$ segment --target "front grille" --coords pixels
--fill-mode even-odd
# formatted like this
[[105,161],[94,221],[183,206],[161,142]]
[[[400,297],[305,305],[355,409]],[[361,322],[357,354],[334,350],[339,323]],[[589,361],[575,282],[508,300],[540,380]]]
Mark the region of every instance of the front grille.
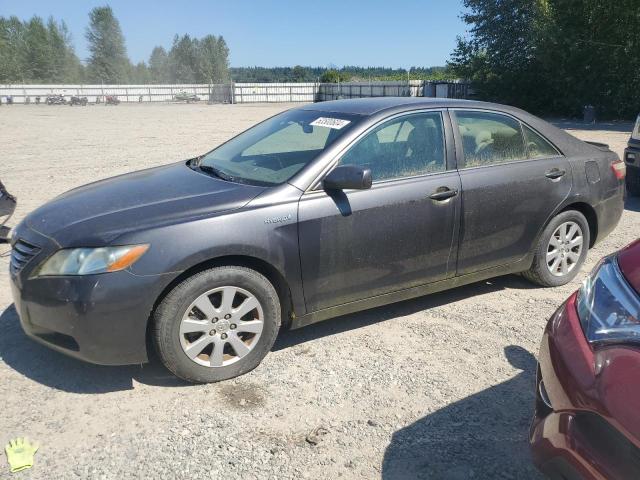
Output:
[[13,246],[11,254],[10,269],[12,274],[18,274],[29,262],[32,258],[38,254],[41,249],[37,246],[20,239],[18,239]]

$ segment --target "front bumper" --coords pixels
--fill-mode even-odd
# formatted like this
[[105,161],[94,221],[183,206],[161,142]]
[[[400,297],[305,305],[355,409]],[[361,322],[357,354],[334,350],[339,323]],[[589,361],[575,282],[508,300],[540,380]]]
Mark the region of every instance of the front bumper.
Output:
[[[640,442],[636,434],[640,432],[640,419],[637,414],[640,403],[640,389],[637,385],[637,373],[640,368],[640,353],[637,349],[615,346],[594,352],[584,337],[575,307],[576,293],[551,317],[544,334],[539,357],[538,390],[535,415],[531,426],[530,441],[533,459],[538,468],[553,479],[587,479],[607,480],[640,478]],[[540,393],[539,383],[544,382],[545,399]]]
[[17,238],[39,246],[43,249],[23,267],[18,270],[11,266],[10,277],[12,294],[22,327],[26,334],[35,340],[55,350],[92,363],[107,365],[123,365],[147,362],[146,331],[150,314],[157,298],[168,281],[162,276],[137,276],[127,271],[88,276],[29,278],[34,268],[56,249],[48,239],[21,225],[14,236],[14,245]]

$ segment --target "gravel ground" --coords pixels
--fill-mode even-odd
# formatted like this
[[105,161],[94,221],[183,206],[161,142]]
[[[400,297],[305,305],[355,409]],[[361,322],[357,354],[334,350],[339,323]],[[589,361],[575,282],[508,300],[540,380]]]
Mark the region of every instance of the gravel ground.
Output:
[[[554,310],[577,286],[598,259],[632,241],[640,231],[640,201],[629,201],[620,225],[610,237],[591,252],[585,269],[572,284],[556,289],[536,289],[518,276],[509,276],[333,320],[280,335],[274,349],[258,369],[243,377],[217,385],[193,386],[176,381],[158,364],[114,368],[89,365],[57,354],[28,340],[20,330],[9,292],[6,255],[0,258],[0,444],[16,436],[26,436],[41,444],[33,469],[11,476],[16,479],[99,478],[375,478],[396,479],[539,478],[529,461],[526,438],[532,411],[536,352],[545,322]],[[255,122],[290,107],[286,105],[121,105],[117,107],[52,107],[32,105],[0,108],[1,155],[0,178],[20,200],[15,221],[57,194],[90,181],[199,154]],[[578,137],[609,143],[620,155],[631,131],[631,124],[598,125],[588,129],[568,122],[558,122]],[[0,478],[9,477],[8,468],[0,462]]]

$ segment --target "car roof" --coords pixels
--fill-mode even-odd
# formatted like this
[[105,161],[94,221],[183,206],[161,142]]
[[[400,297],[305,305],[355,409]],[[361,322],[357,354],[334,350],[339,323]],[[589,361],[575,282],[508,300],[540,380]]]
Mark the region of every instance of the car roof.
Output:
[[477,101],[441,98],[409,97],[375,97],[371,98],[364,98],[337,100],[316,103],[303,106],[298,108],[304,110],[350,114],[369,116],[387,110],[394,109],[401,110],[403,106],[408,110],[419,108],[483,108],[508,112],[518,110],[509,106]]
[[358,115],[364,118],[380,115],[400,113],[425,108],[451,108],[480,109],[509,114],[519,119],[540,133],[558,148],[565,156],[576,155],[592,155],[598,151],[596,147],[581,141],[575,137],[543,120],[527,112],[516,107],[495,103],[472,100],[424,97],[371,97],[328,101],[304,105],[296,108],[301,110],[339,114]]

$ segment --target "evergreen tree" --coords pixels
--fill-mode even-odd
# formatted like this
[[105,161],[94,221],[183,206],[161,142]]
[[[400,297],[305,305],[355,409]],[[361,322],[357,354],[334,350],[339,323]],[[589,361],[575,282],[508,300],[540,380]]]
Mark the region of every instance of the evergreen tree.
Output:
[[168,55],[165,49],[160,46],[156,46],[153,50],[149,59],[149,70],[151,82],[159,84],[167,83],[169,82],[168,61]]
[[52,66],[52,73],[50,77],[46,79],[47,83],[75,83],[83,81],[83,68],[79,60],[74,51],[71,41],[71,37],[64,21],[57,23],[53,17],[50,17],[47,24],[48,35],[48,39],[51,50]]
[[52,78],[54,73],[54,61],[52,53],[52,47],[49,42],[48,31],[40,17],[34,16],[26,25],[23,39],[24,45],[22,73],[26,81],[39,82]]
[[225,75],[220,56],[219,39],[213,35],[208,35],[196,43],[196,63],[195,80],[199,83],[221,83]]
[[171,83],[195,83],[197,65],[196,64],[197,55],[196,51],[197,47],[197,39],[193,41],[187,33],[181,37],[177,35],[174,38],[173,45],[169,53],[168,63],[169,77]]
[[13,16],[8,19],[0,17],[0,82],[5,83],[12,83],[21,82],[26,80],[23,70],[25,62],[24,34],[25,26],[17,17]]
[[94,8],[89,14],[90,24],[86,32],[86,38],[89,44],[90,57],[88,64],[88,72],[90,80],[98,83],[102,82],[114,84],[127,82],[130,63],[126,53],[125,41],[118,21],[115,17],[111,8],[107,6]]

